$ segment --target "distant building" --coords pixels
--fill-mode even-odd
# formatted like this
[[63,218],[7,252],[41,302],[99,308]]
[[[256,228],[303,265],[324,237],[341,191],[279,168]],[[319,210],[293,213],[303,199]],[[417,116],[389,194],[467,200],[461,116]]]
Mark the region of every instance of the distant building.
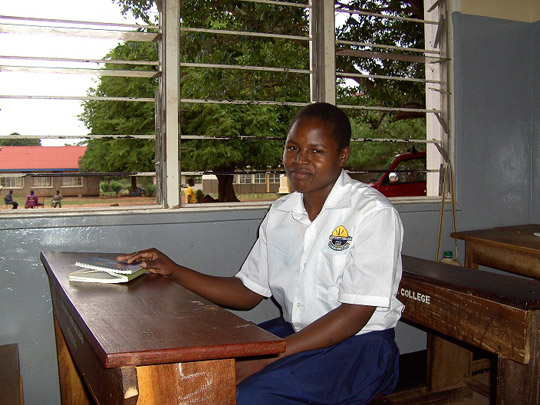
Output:
[[[233,185],[236,194],[248,194],[253,193],[257,194],[266,193],[277,193],[280,187],[280,173],[249,173],[245,174],[234,174]],[[202,187],[204,194],[218,194],[218,181],[216,175],[202,175]]]
[[99,177],[84,177],[75,175],[79,172],[78,161],[85,154],[86,146],[61,146],[55,147],[33,146],[2,146],[0,150],[0,187],[3,191],[13,188],[15,196],[25,196],[33,189],[38,196],[51,197],[58,189],[63,196],[88,196],[99,195]]

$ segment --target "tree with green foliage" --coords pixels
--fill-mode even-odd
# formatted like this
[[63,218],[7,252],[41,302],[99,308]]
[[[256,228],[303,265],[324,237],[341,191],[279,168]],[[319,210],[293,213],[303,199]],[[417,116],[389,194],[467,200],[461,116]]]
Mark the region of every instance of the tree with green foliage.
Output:
[[[42,144],[41,143],[40,139],[20,139],[13,138],[9,139],[0,139],[0,146],[39,146]],[[15,132],[10,134],[10,136],[16,136],[21,134]]]
[[[183,135],[199,135],[230,139],[183,140],[181,146],[181,168],[185,171],[205,171],[212,169],[219,179],[219,201],[237,201],[232,185],[234,172],[244,170],[265,170],[278,167],[281,161],[283,142],[275,137],[284,138],[296,108],[256,103],[270,100],[307,102],[309,98],[309,77],[287,72],[252,71],[246,70],[185,67],[181,73],[181,93],[183,99],[246,100],[246,105],[214,103],[182,104],[181,129]],[[275,38],[259,38],[190,32],[183,32],[181,39],[181,62],[220,64],[239,66],[265,66],[309,69],[308,44],[304,41],[292,41]],[[307,20],[303,9],[292,10],[288,7],[224,0],[217,1],[186,0],[181,3],[182,25],[190,27],[266,32],[307,36],[308,28]],[[86,101],[81,118],[93,134],[153,133],[154,112],[142,109],[140,103],[129,103]],[[99,171],[109,170],[114,163],[117,171],[127,171],[131,163],[138,164],[125,151],[131,151],[134,159],[138,153],[133,147],[123,146],[124,140],[93,140],[88,143],[88,150],[81,162],[81,168]],[[115,96],[131,96],[152,97],[151,92],[157,88],[156,82],[141,89],[139,79],[110,77],[102,77],[96,89],[91,89],[90,95]],[[147,56],[143,50],[149,45],[144,43],[120,44],[108,57],[112,59],[129,59],[136,55]],[[119,1],[124,10],[149,21],[148,11],[149,1]],[[152,162],[149,154],[141,159]]]
[[[278,167],[281,162],[283,141],[260,140],[266,138],[285,137],[296,108],[254,104],[250,105],[184,104],[182,126],[183,134],[235,137],[248,136],[258,138],[253,140],[201,141],[183,141],[182,167],[187,170],[194,170],[198,167],[212,168],[217,172],[225,173],[243,169],[262,170]],[[309,100],[309,78],[298,74],[261,71],[253,71],[186,68],[181,83],[182,98],[209,99],[265,100],[305,102]],[[185,33],[180,41],[187,46],[181,56],[182,62],[206,63],[217,63],[239,66],[261,66],[309,69],[309,50],[306,42],[281,39],[195,33]],[[280,6],[232,1],[215,1],[185,0],[181,10],[182,24],[189,27],[259,32],[304,36],[308,35],[308,20],[303,10]],[[236,200],[232,186],[232,176],[219,174],[219,200],[226,201]]]
[[[83,111],[79,118],[90,131],[90,135],[118,135],[153,134],[155,130],[154,125],[154,103],[142,102],[114,101],[100,101],[90,100],[83,103]],[[129,172],[154,171],[155,151],[155,140],[121,138],[117,139],[109,138],[89,140],[86,152],[79,162],[79,166],[82,171],[104,172]],[[88,94],[92,96],[153,98],[157,83],[157,79],[106,76],[102,76],[99,81],[97,87],[89,89]],[[152,61],[157,59],[157,45],[152,43],[126,42],[119,45],[107,54],[106,58],[113,60],[123,60],[127,61],[136,60]],[[156,70],[154,66],[141,66],[110,64],[105,64],[106,68],[123,69]],[[131,190],[137,190],[136,178],[132,177]]]
[[[207,103],[182,103],[181,130],[183,135],[198,135],[231,139],[181,140],[181,170],[186,171],[212,171],[218,174],[220,201],[235,201],[232,172],[244,170],[265,170],[280,166],[283,141],[273,139],[284,137],[296,108],[249,103],[248,100],[268,100],[305,102],[309,100],[309,77],[302,75],[278,72],[207,68],[184,66],[181,70],[181,93],[183,99],[220,100],[246,100],[246,105]],[[182,31],[181,36],[181,62],[252,66],[267,66],[309,69],[309,51],[307,42]],[[229,0],[181,0],[181,24],[186,27],[264,32],[308,36],[308,21],[304,9]],[[154,110],[150,103],[87,101],[81,117],[93,134],[154,133]],[[363,78],[356,79],[356,85],[338,86],[338,102],[345,104],[379,105],[391,107],[424,106],[425,92],[423,84]],[[153,170],[153,143],[139,140],[91,140],[82,163],[83,168],[99,171],[126,171]],[[368,17],[351,14],[345,24],[335,29],[339,39],[423,48],[423,30],[413,25],[405,25],[399,20],[383,20],[376,24]],[[353,126],[353,136],[357,138],[425,138],[425,117],[403,121],[404,115],[376,111],[348,110]],[[337,65],[338,71],[414,77],[423,77],[423,64],[410,64],[390,59],[358,58],[340,54],[338,49]],[[353,170],[382,165],[394,154],[411,145],[355,141],[348,167]],[[90,95],[152,97],[158,83],[153,81],[143,83],[145,79],[102,77],[96,89],[92,89]],[[409,17],[422,18],[422,0],[399,1],[395,0],[352,0],[335,3],[346,3],[351,7]],[[120,45],[107,56],[113,59],[128,59],[142,56],[146,60],[157,60],[155,47],[144,43],[128,43]],[[121,6],[123,11],[149,22],[152,0],[113,0]]]

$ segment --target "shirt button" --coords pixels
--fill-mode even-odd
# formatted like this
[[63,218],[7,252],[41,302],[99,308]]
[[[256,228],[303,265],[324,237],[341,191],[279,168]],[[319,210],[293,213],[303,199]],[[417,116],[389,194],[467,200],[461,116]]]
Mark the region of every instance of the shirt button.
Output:
[[300,303],[297,303],[297,307],[300,307]]

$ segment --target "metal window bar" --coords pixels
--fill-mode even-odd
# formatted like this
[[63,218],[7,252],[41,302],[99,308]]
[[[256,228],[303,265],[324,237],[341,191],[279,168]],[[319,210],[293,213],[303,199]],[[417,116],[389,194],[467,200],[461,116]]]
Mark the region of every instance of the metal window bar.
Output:
[[241,0],[239,1],[250,3],[270,4],[271,5],[286,6],[304,8],[308,9],[311,8],[311,5],[307,3],[294,3],[285,1],[267,0]]
[[440,54],[440,51],[435,49],[428,49],[412,48],[381,44],[354,41],[342,40],[336,40],[335,43],[345,45],[360,46],[373,48],[377,48],[394,50],[411,52],[427,54],[430,53],[436,54]]
[[160,35],[159,33],[128,31],[109,30],[88,28],[54,27],[5,24],[0,24],[0,34],[45,34],[43,33],[53,34],[59,36],[82,37],[91,37],[97,39],[117,39],[127,41],[154,42]]
[[180,101],[183,103],[211,104],[248,105],[265,105],[286,106],[303,107],[309,104],[309,102],[295,102],[279,101],[257,100],[228,100],[206,99],[181,99]]
[[204,68],[229,69],[233,69],[253,71],[262,71],[277,72],[290,73],[309,74],[312,72],[310,70],[302,69],[287,68],[271,67],[259,66],[237,65],[215,64],[193,63],[181,62],[180,65],[181,67]]
[[437,21],[420,19],[408,17],[403,17],[385,14],[365,11],[356,9],[352,9],[344,7],[335,8],[335,12],[352,14],[356,14],[370,16],[378,17],[387,19],[391,19],[418,23],[438,25],[440,23]]
[[255,37],[274,38],[295,40],[308,41],[312,39],[308,36],[301,36],[281,34],[276,34],[257,32],[244,31],[224,30],[202,28],[186,27],[181,27],[180,30],[182,32],[193,32],[208,33],[220,35],[229,35],[242,36]]
[[0,135],[0,139],[87,139],[116,138],[120,138],[155,139],[155,134],[132,134],[128,135],[126,134],[104,135],[98,134],[100,135],[67,135],[62,135]]
[[[53,173],[55,172],[43,173],[28,172],[26,173],[18,174],[14,176],[21,177],[103,177],[101,176],[110,177],[120,177],[135,176],[139,177],[148,176],[155,176],[155,172],[65,172]],[[0,177],[7,175],[5,174],[1,174]]]
[[116,23],[88,21],[74,20],[52,19],[40,18],[28,17],[10,16],[0,15],[0,20],[11,20],[27,22],[31,22],[63,24],[74,24],[83,25],[102,26],[111,27],[134,28],[138,28],[153,29],[158,30],[160,29],[159,25],[148,25],[132,24]]
[[397,53],[387,52],[366,51],[353,49],[341,48],[336,51],[336,55],[341,56],[341,55],[357,57],[368,58],[372,58],[393,60],[397,60],[415,63],[435,63],[448,62],[449,60],[448,58],[414,55],[409,55]]
[[403,107],[390,107],[376,106],[354,105],[346,105],[342,104],[340,105],[336,105],[340,108],[345,109],[368,110],[376,111],[397,112],[408,112],[429,113],[439,113],[442,111],[435,109],[409,108]]
[[[183,171],[181,175],[190,176],[215,175],[238,175],[247,174],[245,175],[266,173],[273,174],[284,174],[286,170],[282,169],[280,170],[253,170],[247,171],[243,170],[235,171],[214,171],[210,170],[206,171]],[[438,173],[440,170],[431,169],[397,169],[391,171],[399,173],[403,172],[426,173],[431,173],[429,172]],[[382,173],[387,171],[387,169],[374,169],[346,170],[347,173]],[[132,175],[129,173],[122,173],[122,175]]]
[[[276,140],[285,141],[287,136],[260,137],[248,135],[242,135],[233,137],[223,136],[192,135],[182,135],[182,139],[187,140]],[[403,143],[433,144],[440,144],[440,141],[436,140],[423,139],[403,138],[395,139],[397,138],[351,138],[350,142],[358,142]]]
[[24,66],[12,66],[0,65],[0,72],[11,72],[34,73],[48,73],[69,74],[90,75],[123,77],[146,78],[155,78],[157,77],[162,73],[154,71],[139,70],[101,69],[77,68],[42,67]]
[[[129,135],[123,134],[116,134],[114,135],[15,135],[17,139],[45,139],[49,138],[54,139],[103,139],[112,138],[116,139],[120,138],[155,139],[155,134],[133,134]],[[250,135],[228,136],[194,135],[183,135],[180,136],[185,140],[276,140],[285,141],[287,136],[269,136],[261,137]],[[438,140],[421,139],[403,138],[398,139],[386,138],[351,138],[351,142],[370,142],[407,143],[430,144],[441,144]],[[15,136],[9,135],[0,135],[0,139],[13,139]]]
[[405,81],[416,82],[431,83],[435,83],[439,84],[442,82],[439,80],[433,80],[414,78],[403,77],[393,76],[377,75],[357,73],[340,72],[336,72],[336,76],[341,77],[357,77],[366,78],[383,79],[390,80]]
[[0,95],[0,99],[8,99],[31,100],[56,100],[87,101],[121,101],[144,102],[149,102],[153,103],[155,102],[154,98],[148,98],[126,97],[108,97],[86,96],[50,96],[46,95],[40,96],[18,95]]
[[121,64],[125,65],[148,66],[159,66],[159,61],[144,61],[122,60],[93,59],[60,58],[54,57],[36,57],[34,56],[30,57],[26,56],[0,55],[0,60],[4,59],[9,60],[35,61],[46,62],[78,63],[108,64]]

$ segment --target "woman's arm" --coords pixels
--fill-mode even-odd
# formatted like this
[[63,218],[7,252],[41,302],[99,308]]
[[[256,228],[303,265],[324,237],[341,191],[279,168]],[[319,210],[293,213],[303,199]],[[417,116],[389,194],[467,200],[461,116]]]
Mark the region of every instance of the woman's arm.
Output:
[[244,286],[240,279],[233,277],[221,277],[206,275],[198,272],[176,263],[167,256],[155,248],[129,254],[122,255],[117,257],[117,261],[126,261],[127,263],[140,262],[142,267],[147,269],[151,272],[168,277],[184,287],[209,300],[219,305],[234,309],[251,309],[261,302],[264,297],[256,293]]
[[340,342],[354,335],[362,329],[367,323],[375,310],[375,307],[370,306],[347,304],[341,304],[339,307],[331,311],[306,327],[300,331],[285,338],[286,344],[286,351],[276,356],[260,359],[248,360],[241,360],[236,362],[237,384],[246,378],[262,369],[268,365],[281,358],[289,355],[301,352],[330,346]]

